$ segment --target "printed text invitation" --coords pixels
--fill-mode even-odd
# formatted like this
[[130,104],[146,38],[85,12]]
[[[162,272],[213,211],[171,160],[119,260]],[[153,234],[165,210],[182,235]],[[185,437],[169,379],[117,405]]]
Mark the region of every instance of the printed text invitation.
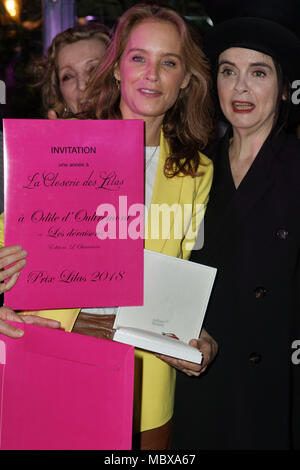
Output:
[[27,264],[21,273],[17,283],[5,296],[5,304],[15,309],[40,309],[82,307],[99,307],[141,305],[143,301],[143,244],[144,160],[143,121],[135,120],[112,121],[74,120],[22,120],[6,119],[4,123],[4,175],[5,245],[20,244],[28,253]]

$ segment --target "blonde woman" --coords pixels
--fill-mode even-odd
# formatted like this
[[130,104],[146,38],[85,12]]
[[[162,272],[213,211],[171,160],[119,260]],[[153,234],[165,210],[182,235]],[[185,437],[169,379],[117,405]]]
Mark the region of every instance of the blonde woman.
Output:
[[[212,106],[210,98],[210,76],[208,64],[198,44],[194,40],[190,28],[179,14],[169,8],[141,4],[133,7],[121,16],[110,46],[89,87],[85,102],[91,105],[84,117],[95,119],[143,119],[145,123],[145,181],[146,205],[149,210],[149,222],[151,218],[151,207],[155,204],[178,204],[182,210],[189,208],[186,219],[191,221],[187,229],[196,233],[202,215],[207,202],[212,179],[213,169],[212,162],[200,152],[208,143],[212,135]],[[134,410],[134,446],[143,449],[170,449],[176,370],[147,351],[136,350],[136,364]],[[114,319],[115,309],[102,309],[79,310],[38,312],[41,316],[59,320],[67,330],[99,337],[109,337]],[[175,238],[172,233],[163,236],[161,224],[157,227],[159,239],[148,238],[145,242],[145,248],[188,260],[195,239],[187,239],[183,230],[181,239]],[[177,359],[173,365],[189,375],[198,375],[203,372],[216,353],[217,345],[211,337],[203,330],[200,338],[193,339],[191,344],[200,349],[204,357],[202,366]]]
[[36,87],[40,87],[41,91],[44,108],[47,113],[49,118],[66,118],[81,111],[84,107],[83,96],[89,79],[92,73],[101,61],[111,40],[109,31],[104,25],[98,24],[88,24],[70,28],[60,33],[53,39],[52,43],[47,52],[46,57],[33,63],[30,72],[34,78]]

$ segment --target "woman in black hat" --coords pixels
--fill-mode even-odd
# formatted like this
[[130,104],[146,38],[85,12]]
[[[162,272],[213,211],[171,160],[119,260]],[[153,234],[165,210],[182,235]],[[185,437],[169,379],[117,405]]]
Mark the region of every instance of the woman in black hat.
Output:
[[291,101],[291,82],[299,78],[295,64],[300,60],[299,39],[283,27],[270,21],[253,18],[237,18],[215,26],[208,34],[206,43],[208,56],[216,73],[219,99],[222,112],[230,125],[226,134],[218,143],[213,153],[215,170],[213,184],[205,220],[205,240],[203,249],[192,253],[192,261],[214,266],[219,269],[206,317],[205,328],[218,342],[219,352],[212,366],[201,377],[188,377],[178,372],[175,403],[174,448],[189,449],[285,449],[300,448],[300,388],[299,384],[300,366],[300,142],[286,132],[288,112]]

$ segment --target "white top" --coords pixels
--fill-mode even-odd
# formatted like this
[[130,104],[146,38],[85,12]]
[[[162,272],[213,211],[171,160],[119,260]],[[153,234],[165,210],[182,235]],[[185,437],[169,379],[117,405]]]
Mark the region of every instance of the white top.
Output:
[[[153,147],[147,146],[145,149],[145,204],[148,214],[152,198],[155,180],[156,173],[159,157],[160,146]],[[117,314],[117,307],[104,307],[100,308],[83,308],[81,311],[85,313],[95,314],[102,315]]]

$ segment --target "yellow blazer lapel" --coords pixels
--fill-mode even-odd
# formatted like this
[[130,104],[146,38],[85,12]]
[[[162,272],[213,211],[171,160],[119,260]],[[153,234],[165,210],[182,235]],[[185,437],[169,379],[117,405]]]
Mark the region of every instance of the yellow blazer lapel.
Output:
[[[164,165],[166,160],[169,155],[169,148],[162,131],[161,130],[160,145],[160,150],[153,192],[151,204],[145,229],[145,248],[153,251],[162,252],[165,244],[173,232],[174,221],[180,209],[179,203],[181,198],[181,194],[183,185],[183,178],[181,177],[167,178],[164,174]],[[172,214],[173,211],[169,228],[167,222],[163,227],[162,220],[161,211],[158,210],[164,207],[166,208],[166,215],[168,219],[168,208]],[[166,229],[164,233],[163,232],[164,227]],[[173,210],[171,210],[173,205]]]

